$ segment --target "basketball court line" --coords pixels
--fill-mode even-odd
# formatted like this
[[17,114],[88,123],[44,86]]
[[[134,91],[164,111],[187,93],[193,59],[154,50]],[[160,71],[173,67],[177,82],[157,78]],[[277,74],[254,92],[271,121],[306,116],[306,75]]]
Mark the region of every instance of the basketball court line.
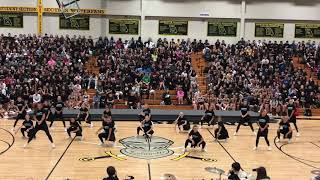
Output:
[[284,154],[292,159],[305,165],[316,169],[319,170],[320,170],[320,168],[318,167],[314,167],[316,166],[310,165],[310,164],[303,161],[304,159],[302,161],[302,158],[298,158],[287,153],[282,150],[282,147],[287,145],[289,144],[283,144],[280,146],[278,146],[276,142],[277,136],[274,138],[274,143],[278,150]]
[[[78,141],[78,142],[86,144],[90,144],[100,146],[99,143],[92,142],[88,141]],[[122,146],[111,146],[114,148],[125,148]],[[108,147],[107,145],[106,147]]]
[[148,170],[149,180],[151,180],[151,172],[150,161],[147,162],[148,166]]
[[[217,142],[224,150],[228,155],[234,162],[239,162],[235,160],[235,159],[228,151],[218,140]],[[212,133],[208,128],[207,130],[211,135],[214,139],[215,139],[214,135]],[[242,167],[241,166],[241,170],[244,171]]]
[[320,149],[320,146],[313,142],[309,142],[312,144]]
[[12,140],[11,144],[6,141],[2,140],[0,140],[8,145],[8,148],[1,152],[0,151],[0,155],[1,155],[8,151],[13,145],[15,141],[15,138],[13,134],[9,131],[3,128],[0,128],[2,130],[3,130],[11,135],[12,139]]
[[56,163],[48,175],[45,179],[46,180],[48,180],[51,175],[61,160],[71,145],[74,141],[76,137],[76,135],[71,141],[68,146],[67,146],[65,150]]

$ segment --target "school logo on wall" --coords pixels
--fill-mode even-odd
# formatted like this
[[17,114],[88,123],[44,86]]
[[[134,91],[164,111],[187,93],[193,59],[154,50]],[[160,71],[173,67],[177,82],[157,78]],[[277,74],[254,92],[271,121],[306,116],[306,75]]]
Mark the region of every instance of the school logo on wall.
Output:
[[154,136],[151,139],[147,138],[143,137],[145,136],[138,137],[132,136],[134,137],[129,137],[122,139],[119,142],[125,147],[119,151],[126,156],[143,159],[154,159],[166,157],[171,155],[175,152],[168,148],[174,143],[174,142],[168,139],[160,137]]

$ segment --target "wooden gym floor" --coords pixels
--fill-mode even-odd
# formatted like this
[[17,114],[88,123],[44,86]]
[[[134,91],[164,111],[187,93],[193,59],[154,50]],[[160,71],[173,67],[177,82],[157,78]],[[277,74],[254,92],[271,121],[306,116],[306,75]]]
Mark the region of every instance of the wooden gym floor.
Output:
[[[255,137],[251,132],[249,127],[241,127],[238,136],[232,136],[235,130],[235,126],[227,126],[230,136],[228,143],[222,142],[221,143],[213,142],[212,136],[206,127],[200,130],[207,143],[207,152],[200,152],[197,150],[191,150],[190,156],[202,158],[211,158],[215,161],[209,162],[198,159],[186,157],[176,161],[172,159],[182,154],[182,147],[186,138],[187,134],[176,134],[173,125],[163,124],[155,125],[155,136],[166,138],[175,142],[169,147],[173,150],[175,154],[162,158],[148,161],[121,155],[120,150],[122,145],[118,141],[115,148],[101,147],[97,145],[99,141],[95,133],[101,123],[95,122],[93,128],[83,127],[85,137],[83,141],[66,139],[67,135],[63,130],[61,122],[56,122],[55,127],[51,132],[56,145],[56,149],[51,149],[49,141],[43,132],[37,133],[37,139],[31,142],[27,149],[21,148],[27,140],[22,138],[21,133],[11,135],[10,130],[14,121],[6,120],[0,120],[0,179],[38,180],[49,179],[63,180],[68,179],[75,180],[88,179],[92,180],[97,179],[102,179],[105,175],[106,167],[110,165],[115,166],[118,172],[118,176],[122,179],[127,175],[132,175],[137,180],[159,180],[164,173],[171,173],[177,176],[179,180],[189,180],[216,179],[218,175],[209,173],[204,170],[205,167],[217,167],[225,170],[229,170],[231,165],[234,160],[239,161],[245,171],[252,173],[251,169],[261,166],[265,166],[270,177],[274,180],[305,180],[310,179],[311,175],[310,170],[320,170],[320,122],[316,121],[298,121],[302,137],[296,137],[295,135],[291,144],[279,143],[277,145],[281,150],[276,147],[274,143],[274,138],[276,134],[277,124],[271,124],[269,135],[269,139],[272,146],[272,151],[267,151],[267,147],[263,138],[260,139],[260,145],[257,151],[252,150],[255,143]],[[118,140],[135,135],[138,122],[116,122],[118,130],[116,135]],[[122,161],[111,157],[107,158],[105,151],[110,151],[114,154],[127,159]],[[86,157],[98,157],[103,156],[102,158],[87,162],[80,161],[79,158]]]

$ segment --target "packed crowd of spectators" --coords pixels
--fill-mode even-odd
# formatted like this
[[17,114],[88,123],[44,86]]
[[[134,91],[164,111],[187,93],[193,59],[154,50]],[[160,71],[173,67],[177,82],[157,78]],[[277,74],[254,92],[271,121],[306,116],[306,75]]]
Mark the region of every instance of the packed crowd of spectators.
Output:
[[[204,56],[209,65],[206,69],[208,85],[209,87],[208,93],[204,95],[206,104],[212,104],[214,109],[225,110],[237,110],[242,101],[247,100],[254,111],[258,111],[262,108],[266,108],[270,112],[274,114],[279,114],[283,111],[286,111],[286,104],[289,99],[294,99],[298,106],[308,109],[311,107],[320,107],[320,89],[318,85],[312,78],[307,76],[305,69],[294,69],[292,58],[294,56],[299,56],[302,63],[306,63],[309,67],[318,68],[320,56],[319,53],[320,47],[314,42],[307,42],[291,43],[287,42],[255,41],[244,41],[242,38],[237,44],[228,45],[218,40],[212,45],[205,47],[203,51]],[[202,96],[200,101],[203,101]]]
[[[143,42],[140,38],[136,40],[132,39],[129,41],[122,41],[122,39],[115,40],[112,38],[99,39],[96,44],[97,48],[97,54],[99,54],[98,63],[99,69],[98,97],[97,101],[100,101],[100,105],[108,104],[114,97],[118,99],[125,98],[129,106],[134,108],[140,106],[143,98],[148,98],[152,95],[155,96],[156,90],[166,90],[162,95],[163,104],[168,105],[172,104],[169,91],[167,90],[177,90],[178,103],[183,104],[185,99],[189,103],[194,93],[194,89],[198,89],[198,84],[196,80],[197,73],[192,69],[191,62],[191,52],[198,48],[196,41],[174,40],[168,41],[165,39],[160,39],[155,43],[150,40]],[[110,97],[106,99],[109,102],[105,102],[105,96]],[[111,97],[107,94],[112,94]]]
[[7,104],[7,111],[14,109],[13,104],[17,97],[22,97],[28,103],[30,108],[36,103],[42,101],[55,101],[59,95],[63,101],[77,97],[84,92],[81,90],[88,85],[90,73],[89,75],[84,68],[84,64],[92,53],[95,44],[91,38],[62,36],[44,36],[26,35],[12,36],[9,34],[6,36],[2,34],[0,38],[0,104]]
[[[112,107],[117,99],[125,99],[128,106],[132,108],[137,108],[144,103],[143,99],[155,96],[156,90],[164,90],[162,96],[163,104],[172,104],[169,90],[176,90],[176,97],[178,104],[193,104],[196,109],[210,108],[224,110],[237,110],[243,99],[248,101],[253,110],[258,111],[261,107],[268,108],[269,112],[279,113],[284,110],[288,99],[295,99],[297,104],[302,107],[320,107],[320,89],[313,79],[306,76],[305,69],[293,69],[292,56],[300,56],[300,62],[305,64],[320,75],[319,67],[320,47],[314,42],[288,42],[246,41],[242,39],[237,44],[227,44],[223,41],[218,40],[212,44],[207,41],[175,39],[177,40],[158,39],[155,43],[151,39],[143,43],[142,38],[127,40],[108,38],[98,38],[95,43],[92,38],[47,35],[43,36],[28,35],[10,36],[0,35],[0,104],[11,104],[19,95],[31,106],[40,101],[54,102],[60,95],[68,108],[75,108],[80,107],[82,102],[92,98],[95,103],[102,108],[106,105]],[[208,64],[204,71],[207,77],[208,92],[201,92],[197,80],[197,74],[191,64],[191,56],[192,52],[202,52],[204,57]],[[97,56],[97,64],[99,68],[99,75],[97,76],[86,70],[84,66],[90,56]],[[89,98],[86,89],[97,89],[97,95]],[[0,116],[5,108],[1,105]]]

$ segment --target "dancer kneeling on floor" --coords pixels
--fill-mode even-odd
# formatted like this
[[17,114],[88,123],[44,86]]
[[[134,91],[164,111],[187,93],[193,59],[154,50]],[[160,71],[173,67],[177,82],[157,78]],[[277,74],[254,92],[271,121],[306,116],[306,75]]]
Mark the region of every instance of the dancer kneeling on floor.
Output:
[[213,125],[214,125],[215,116],[214,111],[212,106],[209,106],[211,107],[207,110],[205,112],[204,116],[202,117],[200,123],[202,128],[203,124],[204,123],[208,123],[208,126]]
[[82,128],[80,124],[78,124],[80,123],[76,121],[75,118],[71,118],[70,121],[70,125],[68,129],[67,127],[67,132],[69,137],[71,138],[71,133],[75,133],[75,136],[81,137],[81,139],[83,138],[82,133]]
[[[31,138],[32,132],[33,134],[34,127],[33,123],[30,118],[30,115],[26,114],[24,118],[25,119],[22,124],[15,132],[16,134],[20,129],[23,136],[23,137],[27,137],[25,135],[26,132],[27,134],[28,139],[30,136]],[[34,137],[35,139],[35,136]]]
[[180,112],[178,117],[175,121],[176,124],[175,127],[177,133],[185,131],[189,131],[190,129],[190,124],[189,122],[185,117],[183,113],[184,112]]
[[144,136],[147,136],[148,137],[153,135],[154,134],[153,127],[153,123],[150,119],[150,116],[149,115],[145,115],[145,119],[143,121],[142,120],[140,125],[141,126],[137,127],[137,136],[139,136],[140,131],[143,131],[144,132]]
[[291,141],[292,135],[292,128],[290,126],[289,119],[287,115],[286,115],[284,116],[283,116],[280,123],[279,124],[279,129],[277,131],[277,138],[276,142],[280,142],[280,134],[283,134],[283,139],[288,139],[288,143],[292,142]]
[[188,135],[188,139],[185,142],[185,148],[184,150],[186,153],[187,149],[188,146],[190,142],[191,145],[191,148],[195,148],[197,146],[202,147],[202,151],[206,151],[205,149],[206,143],[201,135],[198,130],[198,126],[196,125],[194,125],[192,129]]
[[[115,136],[115,124],[111,117],[109,116],[105,117],[103,117],[102,127],[100,127],[96,133],[98,134],[98,138],[100,139],[100,145],[105,145],[105,141],[106,141],[112,146],[113,146],[116,139]],[[103,131],[100,133],[99,133],[102,129]]]
[[228,141],[226,140],[230,137],[229,136],[228,132],[224,125],[223,120],[222,122],[221,118],[219,118],[218,121],[217,125],[219,126],[214,130],[215,138],[216,142],[218,140],[223,140]]

